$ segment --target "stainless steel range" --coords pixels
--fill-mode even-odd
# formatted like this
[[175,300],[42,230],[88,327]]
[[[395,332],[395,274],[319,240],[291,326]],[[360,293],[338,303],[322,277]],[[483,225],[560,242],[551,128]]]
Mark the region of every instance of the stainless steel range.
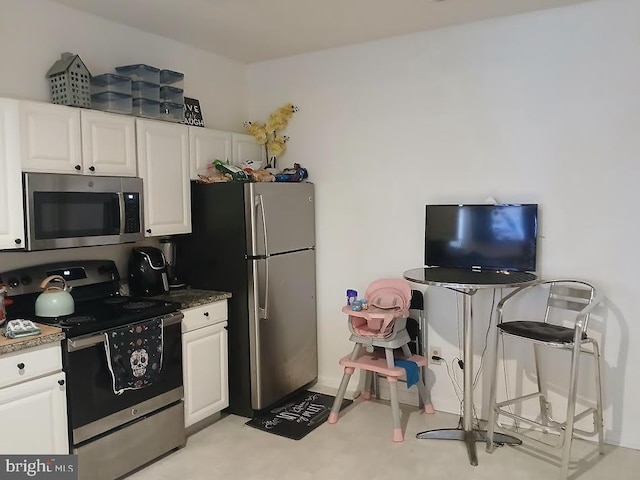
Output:
[[[182,313],[178,311],[180,304],[155,299],[128,297],[119,294],[119,274],[114,262],[107,260],[84,261],[39,265],[0,274],[0,282],[9,285],[7,294],[14,302],[6,308],[8,319],[24,318],[61,327],[67,337],[62,343],[63,365],[67,380],[67,392],[70,452],[78,454],[80,479],[113,480],[173,449],[184,446],[186,439],[184,425],[181,332]],[[142,325],[152,319],[162,319],[162,362],[160,372],[151,384],[143,388],[125,390],[119,394],[115,394],[112,374],[108,366],[105,334],[127,325]],[[75,302],[74,314],[56,318],[36,317],[34,307],[36,299],[41,292],[40,282],[51,275],[61,275],[72,288],[71,292]]]

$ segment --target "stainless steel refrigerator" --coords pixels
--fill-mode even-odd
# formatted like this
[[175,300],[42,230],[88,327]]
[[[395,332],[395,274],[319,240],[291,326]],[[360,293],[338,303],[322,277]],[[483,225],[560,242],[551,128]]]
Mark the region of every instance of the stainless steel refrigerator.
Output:
[[314,184],[308,183],[244,183],[238,182],[203,184],[192,182],[191,189],[192,210],[192,233],[176,238],[176,269],[191,287],[232,292],[232,297],[228,300],[229,310],[228,335],[230,404],[227,412],[249,417],[256,411],[270,406],[317,379],[317,329],[316,325]]

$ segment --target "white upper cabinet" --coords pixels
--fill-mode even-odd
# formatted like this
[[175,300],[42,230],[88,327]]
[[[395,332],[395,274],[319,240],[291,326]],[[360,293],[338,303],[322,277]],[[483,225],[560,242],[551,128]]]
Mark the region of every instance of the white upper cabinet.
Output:
[[138,175],[143,179],[145,232],[145,236],[159,236],[186,233],[191,233],[190,181],[189,176],[189,143],[188,126],[159,121],[136,119]]
[[190,179],[198,179],[198,175],[206,175],[208,166],[216,159],[222,160],[224,162],[231,162],[232,156],[232,133],[197,127],[189,127],[190,157]]
[[135,177],[137,173],[135,143],[135,119],[132,117],[107,113],[93,110],[81,110],[81,122],[83,173],[90,175],[107,175]]
[[263,162],[262,167],[266,166],[266,158],[264,145],[259,144],[253,136],[245,134],[232,133],[232,143],[233,155],[231,163],[234,165],[238,165],[248,160],[259,161]]
[[24,248],[23,204],[22,197],[22,187],[19,138],[19,101],[8,99],[0,99],[0,249]]
[[22,171],[53,173],[82,173],[80,126],[80,109],[52,104],[20,101],[20,130],[22,165]]

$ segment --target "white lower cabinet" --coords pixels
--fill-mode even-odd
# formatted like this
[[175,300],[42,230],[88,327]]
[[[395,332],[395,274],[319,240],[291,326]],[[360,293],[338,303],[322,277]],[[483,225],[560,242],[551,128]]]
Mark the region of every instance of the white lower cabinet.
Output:
[[65,375],[60,369],[60,346],[58,343],[17,352],[0,357],[0,398],[0,417],[4,434],[0,436],[0,451],[4,454],[69,454],[66,400],[66,386]]
[[183,346],[183,369],[185,416],[185,426],[188,427],[217,413],[229,405],[228,392],[227,321],[227,301],[223,300],[209,304],[184,310],[182,346]]

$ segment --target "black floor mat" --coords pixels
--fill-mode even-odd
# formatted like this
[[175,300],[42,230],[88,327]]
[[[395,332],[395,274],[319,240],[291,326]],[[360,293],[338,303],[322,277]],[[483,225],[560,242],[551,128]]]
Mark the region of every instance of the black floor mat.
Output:
[[[334,396],[308,391],[304,391],[299,394],[263,412],[259,412],[255,417],[245,424],[249,426],[274,434],[297,440],[302,438],[327,420],[335,398]],[[352,403],[352,400],[342,400],[341,410]]]

